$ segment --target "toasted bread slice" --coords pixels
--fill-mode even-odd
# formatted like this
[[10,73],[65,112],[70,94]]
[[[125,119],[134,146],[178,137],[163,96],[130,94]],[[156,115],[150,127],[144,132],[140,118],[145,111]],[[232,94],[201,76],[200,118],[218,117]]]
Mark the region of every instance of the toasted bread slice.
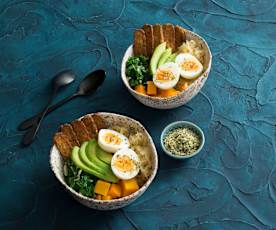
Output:
[[162,26],[163,32],[164,40],[167,44],[166,43],[167,47],[167,48],[171,48],[174,53],[175,49],[175,30],[173,25],[171,24],[166,24]]
[[145,24],[143,27],[144,32],[145,30],[146,42],[146,47],[147,55],[148,57],[152,56],[153,52],[153,39],[154,41],[153,32],[153,26],[148,24]]
[[71,123],[78,139],[79,143],[82,143],[89,140],[90,139],[92,139],[92,135],[90,134],[89,133],[85,125],[82,121],[78,120],[76,120]]
[[146,47],[146,38],[145,31],[142,29],[136,29],[134,33],[134,42],[133,47],[134,55],[137,56],[142,55],[147,56]]
[[109,128],[108,127],[108,125],[104,120],[99,114],[96,113],[92,115],[92,117],[94,121],[96,124],[98,130],[103,129]]
[[67,136],[72,146],[80,146],[80,144],[74,131],[71,125],[69,124],[65,124],[60,127],[61,132]]
[[69,158],[71,156],[71,152],[73,147],[68,137],[68,136],[61,132],[57,132],[54,136],[53,140],[54,142],[54,143],[63,157]]
[[176,49],[183,44],[183,42],[187,41],[186,40],[186,38],[185,29],[178,25],[176,25],[175,28],[175,47]]
[[164,42],[164,39],[162,27],[160,24],[155,24],[157,25],[153,25],[153,38],[154,36],[153,43],[153,51],[160,43]]
[[98,130],[95,122],[94,121],[94,120],[91,115],[87,115],[85,116],[80,120],[85,124],[87,131],[88,129],[89,134],[91,134],[92,138],[96,138],[97,134],[98,134]]

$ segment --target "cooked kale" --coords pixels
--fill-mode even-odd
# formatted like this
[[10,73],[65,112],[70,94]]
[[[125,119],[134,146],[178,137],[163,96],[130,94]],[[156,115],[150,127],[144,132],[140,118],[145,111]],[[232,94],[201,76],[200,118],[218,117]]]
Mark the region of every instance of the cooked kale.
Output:
[[93,197],[94,195],[94,186],[96,182],[96,178],[92,176],[87,174],[77,167],[71,160],[67,160],[64,165],[64,175],[66,183],[77,192],[78,192],[85,196],[89,197]]
[[147,57],[143,56],[139,56],[137,57],[130,57],[127,62],[126,65],[126,75],[129,81],[130,86],[133,87],[134,87],[141,84],[144,85],[145,85],[147,80],[149,80],[149,60]]

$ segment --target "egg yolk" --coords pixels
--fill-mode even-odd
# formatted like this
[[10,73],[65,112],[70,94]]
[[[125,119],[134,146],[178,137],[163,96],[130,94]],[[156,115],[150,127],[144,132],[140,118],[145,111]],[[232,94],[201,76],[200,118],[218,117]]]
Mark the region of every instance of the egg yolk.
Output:
[[183,62],[182,62],[181,66],[184,70],[188,71],[192,71],[197,70],[199,66],[198,65],[196,62],[192,61],[185,61]]
[[124,172],[128,172],[133,170],[135,169],[135,165],[133,161],[130,157],[126,156],[119,156],[115,161],[113,165],[119,170]]
[[112,133],[107,133],[106,135],[105,133],[104,140],[105,142],[109,144],[113,144],[118,145],[121,143],[121,139],[116,135]]
[[156,80],[159,81],[169,81],[174,79],[175,78],[173,74],[170,70],[159,70],[156,75]]

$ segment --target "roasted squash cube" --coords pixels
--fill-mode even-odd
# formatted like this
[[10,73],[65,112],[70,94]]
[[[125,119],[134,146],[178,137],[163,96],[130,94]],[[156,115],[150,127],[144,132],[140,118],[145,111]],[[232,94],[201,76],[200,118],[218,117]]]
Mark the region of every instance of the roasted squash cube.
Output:
[[121,197],[121,186],[117,184],[112,184],[109,190],[108,195],[112,196],[112,198],[117,198]]
[[98,194],[105,196],[107,195],[111,185],[110,183],[100,180],[99,179],[96,183],[94,190],[95,193]]
[[154,81],[147,81],[147,95],[154,96],[158,95],[157,94],[157,89],[153,82]]
[[135,91],[142,94],[146,94],[146,90],[144,85],[138,85],[136,86],[135,87]]
[[138,189],[139,191],[139,186],[136,179],[134,178],[127,180],[122,180],[120,181],[122,192],[122,196],[127,196],[137,191]]
[[97,193],[95,199],[100,200],[101,200],[101,198],[102,196],[98,194]]
[[107,196],[102,196],[102,200],[112,200],[112,197],[109,195],[105,195]]
[[180,93],[180,91],[176,90],[173,88],[165,90],[160,89],[158,90],[160,98],[161,97],[167,97],[174,96]]

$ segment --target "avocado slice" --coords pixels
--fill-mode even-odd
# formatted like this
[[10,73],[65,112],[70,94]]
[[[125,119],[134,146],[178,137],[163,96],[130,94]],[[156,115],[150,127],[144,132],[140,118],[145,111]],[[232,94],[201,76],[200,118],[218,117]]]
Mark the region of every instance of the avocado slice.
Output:
[[84,142],[81,147],[79,152],[80,158],[83,162],[85,164],[89,167],[94,169],[101,173],[106,175],[107,176],[114,176],[114,175],[111,169],[111,166],[103,162],[97,158],[96,153],[97,142],[96,140],[92,140],[88,142]]
[[168,58],[172,53],[172,49],[170,48],[169,48],[165,50],[162,54],[160,58],[158,63],[158,67],[165,63]]
[[99,147],[99,145],[97,145],[97,147],[96,154],[99,159],[104,162],[110,165],[111,163],[111,162],[113,155],[104,151],[104,150]]
[[83,163],[89,167],[94,169],[104,174],[105,173],[103,169],[92,161],[89,160],[86,154],[87,146],[88,146],[88,142],[83,142],[80,148],[79,155],[80,159]]
[[151,58],[150,63],[150,70],[152,75],[155,74],[157,68],[158,62],[162,54],[166,49],[166,42],[162,42],[164,43],[159,44],[155,49]]
[[97,145],[98,145],[96,140],[94,139],[89,141],[86,150],[86,155],[88,159],[102,169],[106,170],[107,171],[112,172],[111,169],[110,165],[107,164],[99,159],[96,154],[97,150]]
[[106,174],[111,176],[115,177],[114,173],[112,172],[111,165],[106,163],[98,158],[97,155],[97,151],[99,147],[99,146],[96,140],[94,139],[90,141],[89,142],[86,150],[86,154],[89,160],[93,162],[94,164],[98,165],[101,169],[105,171]]
[[79,156],[80,148],[76,146],[75,146],[72,151],[71,158],[75,165],[81,169],[85,172],[89,174],[93,175],[101,179],[105,180],[109,182],[116,183],[118,182],[118,178],[113,175],[108,175],[108,176],[101,173],[94,169],[89,167],[82,162]]
[[175,61],[177,54],[178,53],[174,53],[170,55],[165,62],[165,63],[170,62],[175,62]]

